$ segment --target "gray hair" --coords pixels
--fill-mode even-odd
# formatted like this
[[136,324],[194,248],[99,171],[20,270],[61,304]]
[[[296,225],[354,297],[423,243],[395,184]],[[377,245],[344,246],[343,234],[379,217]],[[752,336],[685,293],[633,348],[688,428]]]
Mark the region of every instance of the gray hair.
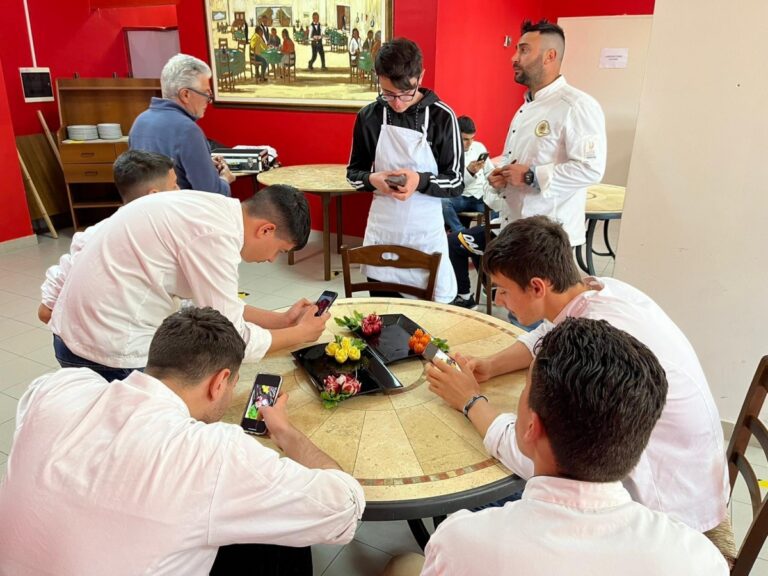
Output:
[[160,79],[161,85],[162,97],[170,99],[176,97],[181,89],[195,85],[199,76],[204,76],[209,79],[212,75],[212,71],[208,64],[201,60],[192,56],[184,54],[178,54],[169,59],[162,70]]

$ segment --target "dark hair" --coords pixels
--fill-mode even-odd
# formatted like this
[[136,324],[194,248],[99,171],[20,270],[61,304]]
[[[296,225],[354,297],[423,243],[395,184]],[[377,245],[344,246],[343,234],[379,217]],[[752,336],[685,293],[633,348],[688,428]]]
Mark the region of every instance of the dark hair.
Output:
[[383,44],[377,54],[375,61],[375,70],[377,75],[388,78],[394,86],[402,90],[407,90],[415,87],[411,84],[413,78],[418,78],[423,70],[423,62],[422,53],[417,44],[407,38],[396,38]]
[[457,120],[459,128],[460,133],[467,134],[475,134],[477,130],[475,125],[473,121],[470,117],[466,116],[460,116]]
[[550,23],[547,19],[543,19],[534,24],[531,20],[524,20],[521,25],[521,35],[530,32],[538,32],[543,35],[558,35],[564,43],[565,41],[565,37],[563,29],[558,24]]
[[294,248],[298,250],[304,247],[307,243],[310,231],[310,217],[308,203],[303,193],[293,186],[281,184],[274,184],[263,189],[243,203],[249,216],[266,219],[276,225],[276,234],[281,238],[294,244]]
[[245,342],[232,323],[218,311],[209,307],[201,308],[187,307],[167,317],[155,333],[150,345],[147,364],[146,373],[157,378],[172,377],[179,380],[181,384],[195,385],[204,378],[226,368],[230,369],[233,376],[237,374],[243,359],[245,350]]
[[113,165],[113,179],[124,204],[147,194],[150,187],[159,180],[167,177],[169,171],[175,166],[170,158],[157,153],[140,150],[129,150],[119,155]]
[[581,277],[574,261],[569,239],[561,225],[545,216],[535,216],[517,220],[506,226],[497,237],[487,246],[483,259],[483,268],[491,274],[501,274],[523,288],[527,287],[532,278],[537,277],[550,281],[555,292],[560,293],[581,282]]
[[634,337],[602,320],[570,318],[561,323],[540,341],[532,368],[528,405],[538,415],[549,440],[560,476],[592,482],[609,482],[622,480],[637,463],[663,410],[668,388],[665,372],[652,352]]

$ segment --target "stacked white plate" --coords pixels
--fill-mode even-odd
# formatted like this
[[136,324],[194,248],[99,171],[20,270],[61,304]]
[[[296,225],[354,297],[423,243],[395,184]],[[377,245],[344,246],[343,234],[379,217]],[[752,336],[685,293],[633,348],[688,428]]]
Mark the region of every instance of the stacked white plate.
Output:
[[122,138],[121,125],[117,123],[101,123],[97,125],[98,134],[101,139],[105,139],[110,140]]
[[94,140],[99,138],[97,126],[93,125],[72,125],[67,127],[69,139],[83,141],[84,140]]

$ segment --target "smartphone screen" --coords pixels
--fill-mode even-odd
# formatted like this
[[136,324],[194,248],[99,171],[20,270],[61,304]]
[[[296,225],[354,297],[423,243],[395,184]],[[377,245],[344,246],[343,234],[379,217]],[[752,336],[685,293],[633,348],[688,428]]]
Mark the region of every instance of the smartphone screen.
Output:
[[334,302],[338,295],[336,292],[330,291],[324,291],[319,298],[316,303],[318,310],[314,316],[320,316],[329,309],[333,302]]
[[453,359],[431,342],[427,346],[423,355],[427,359],[433,362],[442,361],[454,367],[456,370],[461,371],[461,369],[455,360]]
[[275,402],[279,393],[282,380],[281,376],[269,374],[257,374],[242,420],[241,426],[246,432],[257,435],[263,435],[267,433],[267,428],[259,412],[261,406],[267,405],[272,406]]
[[478,156],[477,161],[485,162],[485,160],[487,160],[489,156],[489,153],[485,152],[487,153],[482,153]]

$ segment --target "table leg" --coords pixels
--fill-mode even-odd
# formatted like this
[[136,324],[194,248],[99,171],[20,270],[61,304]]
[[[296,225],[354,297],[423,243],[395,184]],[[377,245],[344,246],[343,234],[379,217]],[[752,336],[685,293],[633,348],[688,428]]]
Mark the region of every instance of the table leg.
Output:
[[608,233],[608,229],[610,220],[603,220],[603,232],[604,242],[608,252],[600,252],[594,251],[594,254],[601,256],[609,256],[615,259],[615,253],[612,248],[610,244]]
[[587,231],[586,246],[587,273],[591,276],[595,276],[595,271],[593,259],[594,257],[593,246],[593,242],[596,226],[598,221],[590,218]]
[[323,219],[323,241],[324,263],[324,279],[327,281],[331,279],[330,266],[331,253],[330,244],[330,204],[331,198],[330,194],[323,194],[322,197]]
[[421,519],[407,520],[410,529],[415,539],[422,550],[426,547],[430,537],[430,535],[426,527]]
[[338,195],[340,196],[336,196],[336,203],[337,225],[337,253],[340,253],[341,247],[343,243],[343,234],[342,199],[343,195]]

